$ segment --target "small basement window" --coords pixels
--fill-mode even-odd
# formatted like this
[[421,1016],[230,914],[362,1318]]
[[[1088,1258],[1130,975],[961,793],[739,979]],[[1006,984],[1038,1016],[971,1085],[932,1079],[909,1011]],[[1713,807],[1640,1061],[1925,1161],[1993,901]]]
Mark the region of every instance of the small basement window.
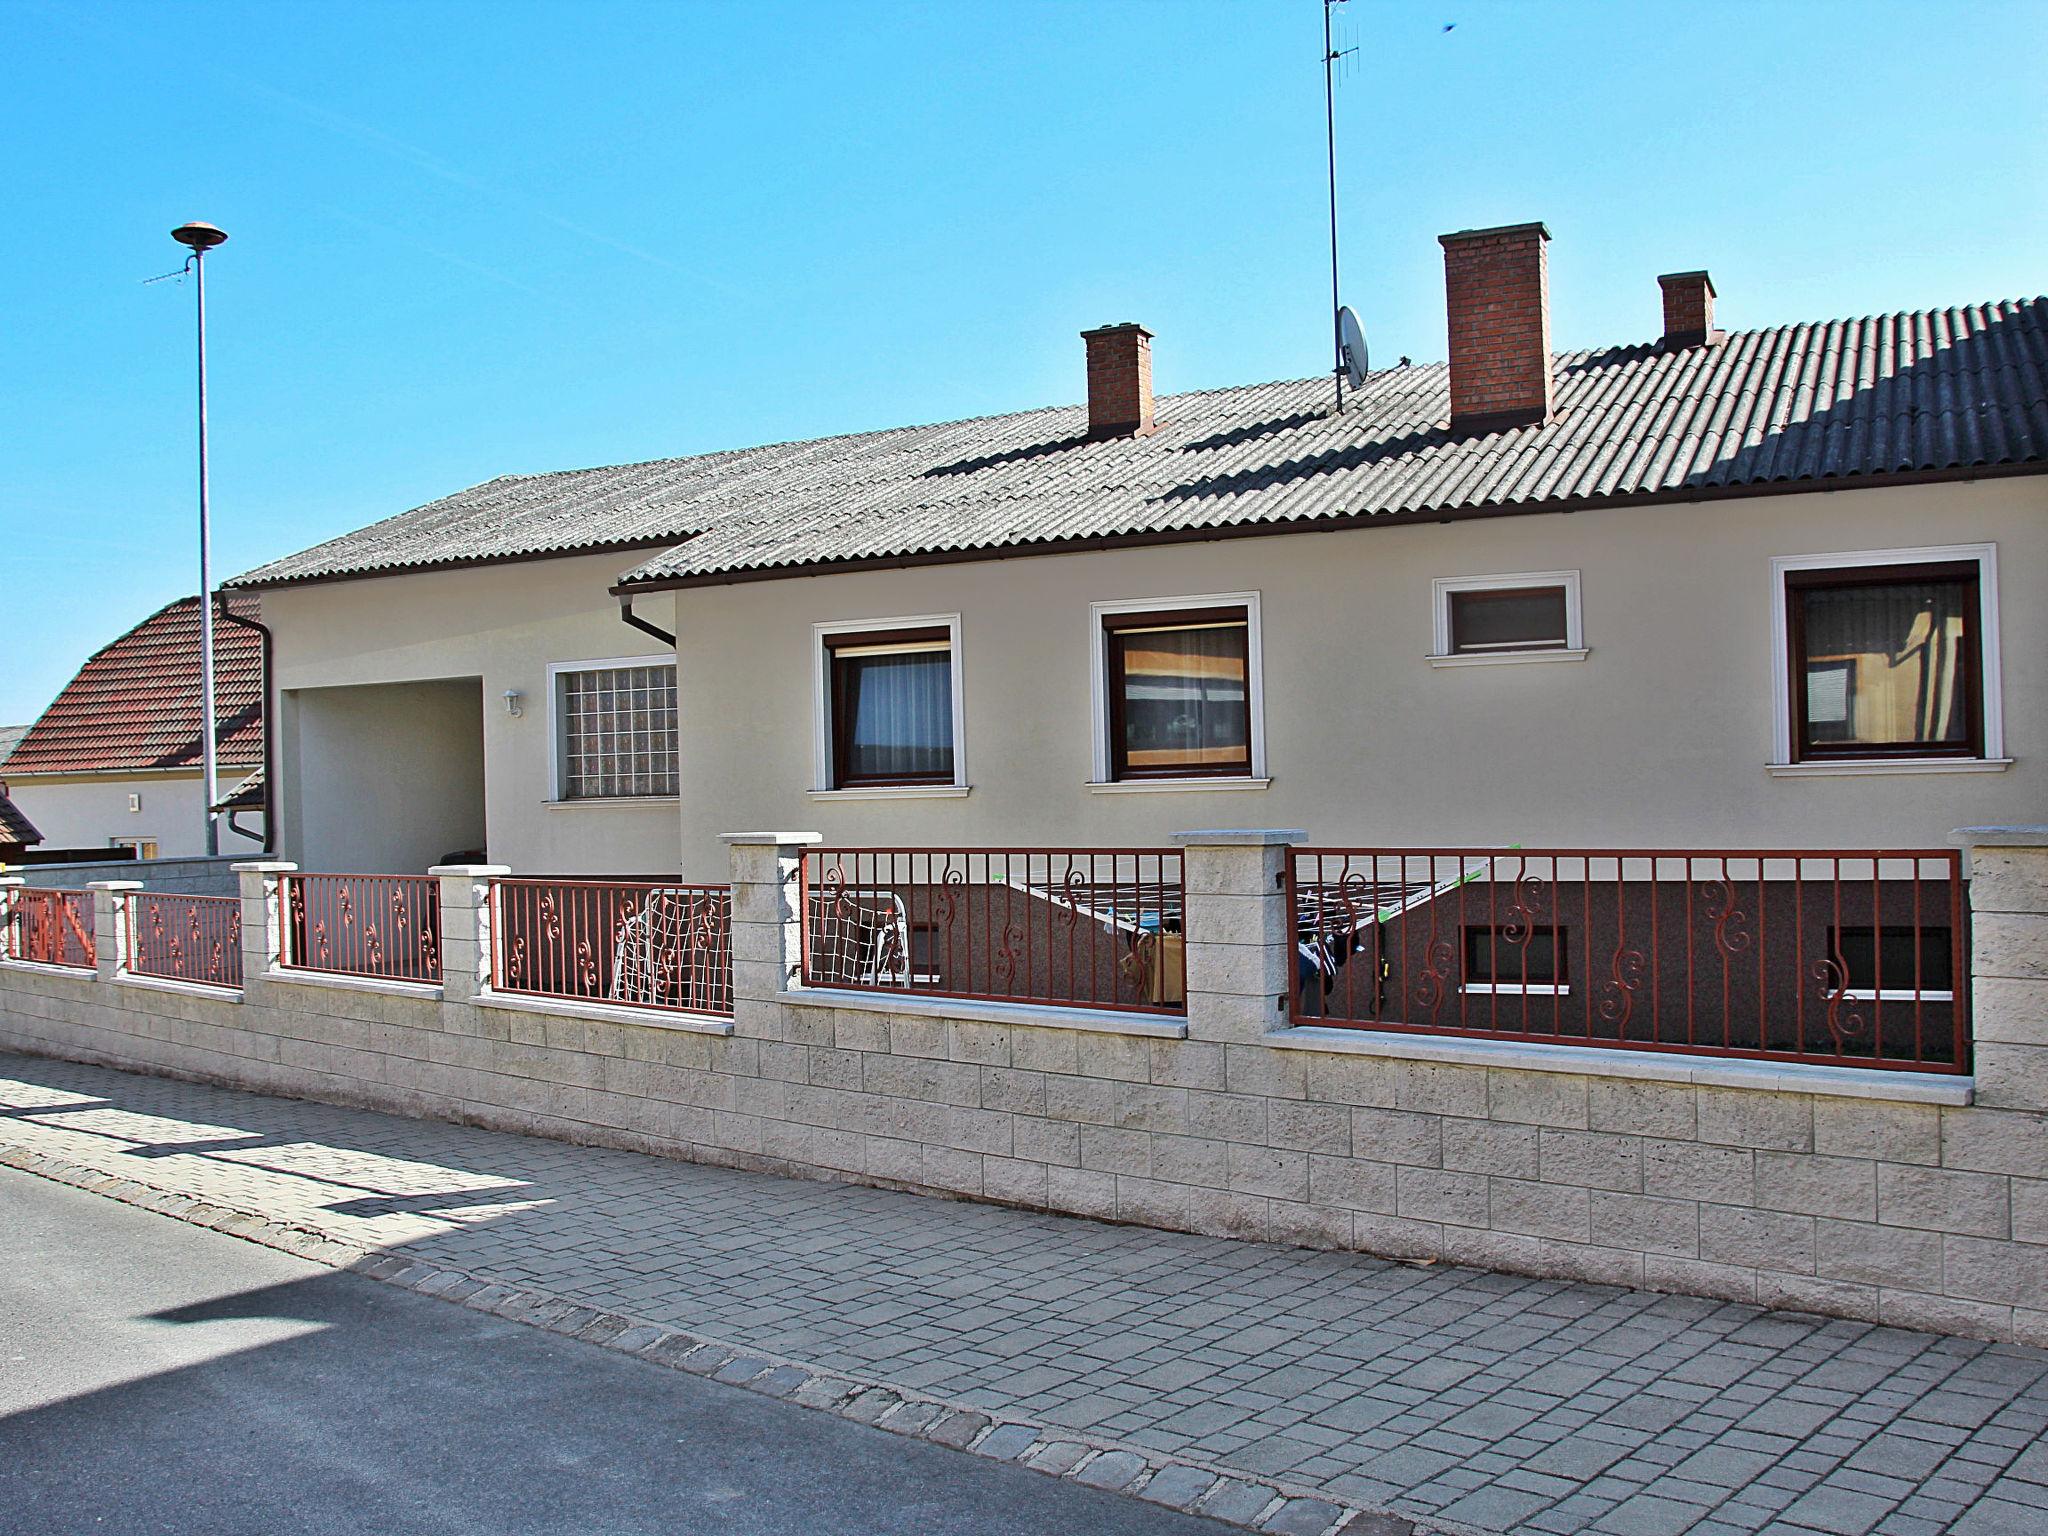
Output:
[[825,788],[835,789],[956,785],[956,637],[953,623],[925,621],[873,627],[821,628]]
[[1578,572],[1551,572],[1485,577],[1439,579],[1435,583],[1435,658],[1441,660],[1575,659],[1584,653],[1579,606]]
[[1953,957],[1952,930],[1946,926],[1883,925],[1845,926],[1828,930],[1829,955],[1846,967],[1847,998],[1852,1001],[1948,1002],[1953,1000]]
[[1564,945],[1559,931],[1549,926],[1524,927],[1469,925],[1463,929],[1464,953],[1463,989],[1467,994],[1536,995],[1569,995]]

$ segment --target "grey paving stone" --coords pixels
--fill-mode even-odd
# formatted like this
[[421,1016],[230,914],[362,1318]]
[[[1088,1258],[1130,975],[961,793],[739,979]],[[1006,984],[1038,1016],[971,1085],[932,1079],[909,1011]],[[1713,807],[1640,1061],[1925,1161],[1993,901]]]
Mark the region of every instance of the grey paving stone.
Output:
[[1831,1485],[1823,1485],[1797,1499],[1784,1512],[1787,1521],[1836,1536],[1867,1536],[1896,1506],[1894,1501]]
[[1180,1510],[1188,1509],[1213,1487],[1218,1480],[1215,1474],[1200,1468],[1184,1465],[1171,1465],[1158,1470],[1139,1490],[1140,1497]]
[[1288,1500],[1262,1518],[1257,1528],[1274,1536],[1320,1536],[1329,1529],[1343,1512],[1340,1506],[1327,1501],[1297,1496]]
[[1678,1536],[1694,1527],[1706,1514],[1705,1507],[1646,1494],[1639,1494],[1622,1502],[1602,1517],[1591,1529],[1603,1536]]
[[1440,1511],[1444,1519],[1492,1530],[1510,1531],[1556,1500],[1546,1495],[1523,1491],[1496,1484],[1474,1490]]
[[1125,1451],[1109,1451],[1095,1456],[1079,1468],[1073,1475],[1076,1480],[1090,1486],[1114,1490],[1124,1488],[1146,1469],[1144,1459],[1135,1454]]

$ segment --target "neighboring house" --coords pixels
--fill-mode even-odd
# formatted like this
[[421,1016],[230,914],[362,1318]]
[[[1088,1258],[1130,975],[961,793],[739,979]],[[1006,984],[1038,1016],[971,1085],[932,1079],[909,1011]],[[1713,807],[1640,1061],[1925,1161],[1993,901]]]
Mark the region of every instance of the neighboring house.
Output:
[[8,757],[28,728],[24,726],[0,726],[0,864],[18,861],[25,850],[41,842],[41,834],[31,821],[14,805],[9,795],[5,774]]
[[1548,232],[1530,225],[1445,236],[1450,361],[1378,371],[1335,412],[1328,377],[1152,397],[1149,333],[1129,324],[1085,332],[1088,404],[580,472],[502,477],[246,574],[276,637],[281,852],[311,867],[413,872],[458,849],[527,870],[726,876],[719,833],[753,827],[816,829],[837,845],[1150,845],[1193,827],[1298,827],[1320,844],[1800,847],[1942,845],[1955,826],[2040,821],[2048,789],[2048,301],[2038,299],[1722,333],[1705,272],[1662,277],[1662,338],[1554,356],[1549,347]]
[[[188,598],[172,603],[92,656],[5,758],[4,773],[11,801],[42,832],[40,851],[127,848],[143,859],[197,855],[205,851],[201,757],[199,600]],[[259,635],[241,625],[217,619],[215,627],[218,782],[224,793],[260,767],[263,755],[262,662]],[[263,837],[238,834],[222,818],[220,844],[223,854],[260,851]],[[233,612],[253,620],[260,610],[255,598],[240,594],[231,599]]]

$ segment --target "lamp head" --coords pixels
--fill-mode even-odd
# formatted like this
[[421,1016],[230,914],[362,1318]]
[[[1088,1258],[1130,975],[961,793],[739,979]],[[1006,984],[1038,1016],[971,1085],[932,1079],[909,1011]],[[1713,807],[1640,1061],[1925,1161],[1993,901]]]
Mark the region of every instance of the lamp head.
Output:
[[193,220],[172,230],[172,238],[188,247],[196,254],[201,254],[225,242],[228,237],[224,231],[208,223]]

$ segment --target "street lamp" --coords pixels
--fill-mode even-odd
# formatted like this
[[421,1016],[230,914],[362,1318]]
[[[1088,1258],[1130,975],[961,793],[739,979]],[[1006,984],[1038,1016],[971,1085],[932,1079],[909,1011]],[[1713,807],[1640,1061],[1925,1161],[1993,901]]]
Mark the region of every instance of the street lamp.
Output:
[[214,808],[218,800],[216,746],[214,639],[210,569],[210,522],[209,517],[206,344],[204,276],[204,255],[227,240],[227,233],[208,223],[193,221],[172,230],[172,238],[192,250],[187,264],[194,270],[197,301],[197,368],[198,384],[201,685],[201,718],[205,845],[208,856],[218,854],[218,830]]

